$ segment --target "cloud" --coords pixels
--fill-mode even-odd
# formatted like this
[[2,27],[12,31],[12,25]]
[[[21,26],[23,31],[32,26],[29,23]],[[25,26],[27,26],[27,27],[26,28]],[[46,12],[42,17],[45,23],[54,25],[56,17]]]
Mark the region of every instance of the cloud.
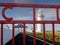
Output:
[[57,20],[57,18],[53,16],[52,17],[45,19],[48,20]]
[[34,1],[32,0],[14,0],[15,3],[32,3]]
[[31,17],[18,17],[14,18],[14,20],[31,20],[33,18]]

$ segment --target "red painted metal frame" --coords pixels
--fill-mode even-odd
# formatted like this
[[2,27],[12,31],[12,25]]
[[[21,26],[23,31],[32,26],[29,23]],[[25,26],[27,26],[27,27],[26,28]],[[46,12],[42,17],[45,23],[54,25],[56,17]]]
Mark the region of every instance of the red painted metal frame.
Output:
[[15,45],[14,34],[14,24],[12,24],[12,45]]
[[33,30],[34,37],[33,41],[34,45],[36,45],[36,36],[35,25],[35,21],[36,23],[35,19],[35,15],[36,17],[35,12],[35,7],[33,7],[33,17],[34,25],[33,23],[34,32]]
[[2,15],[4,19],[7,19],[5,20],[9,22],[12,21],[13,18],[10,18],[6,17],[4,13],[5,13],[5,10],[10,9],[12,9],[12,7],[9,6],[5,7],[2,11]]
[[[2,17],[6,20],[0,20],[1,28],[1,45],[3,45],[3,24],[12,24],[12,45],[16,45],[15,44],[14,40],[15,42],[14,37],[14,24],[18,24],[19,23],[24,24],[23,35],[23,45],[26,45],[26,35],[25,28],[25,24],[33,24],[34,32],[33,30],[34,36],[34,37],[33,41],[34,45],[36,45],[36,35],[35,28],[35,24],[43,24],[43,33],[44,41],[44,45],[46,45],[46,38],[45,34],[46,36],[45,31],[45,24],[52,24],[52,28],[53,38],[53,45],[55,45],[55,36],[54,32],[55,32],[54,28],[54,24],[60,24],[59,13],[59,11],[60,5],[52,5],[38,4],[24,4],[10,3],[0,3],[0,6],[3,6],[4,8],[2,11]],[[13,18],[9,18],[6,16],[5,15],[5,11],[8,9],[12,9],[14,7],[22,7],[33,8],[33,20],[13,20]],[[36,21],[35,16],[36,18],[35,12],[35,8],[55,8],[56,10],[56,16],[57,20],[55,22],[54,20],[52,21],[42,20],[44,21]]]
[[52,25],[52,33],[53,37],[52,35],[53,41],[53,45],[55,45],[55,33],[54,26],[54,22]]
[[42,45],[46,45],[46,37],[45,28],[45,24],[43,24],[43,32],[44,44]]
[[4,6],[15,7],[28,7],[33,8],[31,7],[40,8],[60,8],[60,5],[53,5],[41,4],[23,4],[11,3],[0,3],[0,6]]
[[3,24],[1,24],[1,45],[3,45]]
[[23,45],[26,45],[26,33],[25,26],[25,22],[24,24],[23,35]]
[[56,13],[57,11],[56,16],[57,14],[57,20],[59,20],[59,8],[56,8]]

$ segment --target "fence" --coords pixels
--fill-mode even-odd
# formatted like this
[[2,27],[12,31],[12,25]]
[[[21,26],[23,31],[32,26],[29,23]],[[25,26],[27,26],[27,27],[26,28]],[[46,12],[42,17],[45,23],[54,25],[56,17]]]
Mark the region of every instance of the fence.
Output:
[[[23,35],[24,33],[23,38],[23,45],[26,45],[26,35],[25,28],[25,24],[33,24],[34,33],[34,37],[33,41],[34,45],[36,45],[36,37],[35,24],[43,24],[43,31],[44,29],[43,34],[44,38],[43,36],[44,40],[44,43],[42,44],[46,45],[46,39],[45,34],[46,36],[45,29],[45,24],[52,24],[52,30],[53,38],[52,36],[53,40],[52,43],[53,41],[53,45],[55,45],[55,36],[54,31],[55,33],[54,28],[54,24],[59,24],[60,22],[59,15],[59,11],[60,5],[50,5],[38,4],[21,4],[9,3],[0,3],[0,6],[6,7],[2,10],[2,17],[6,20],[0,20],[1,28],[1,45],[3,45],[3,24],[12,24],[12,45],[15,45],[14,40],[14,24],[18,24],[19,23],[24,24],[24,28]],[[23,7],[32,8],[33,10],[33,20],[13,20],[13,18],[9,18],[4,15],[6,14],[4,14],[7,9],[13,9],[13,7]],[[55,21],[45,21],[47,20],[40,21],[36,21],[36,20],[35,16],[36,18],[35,11],[36,11],[35,8],[55,8],[56,10],[56,16],[57,20]]]

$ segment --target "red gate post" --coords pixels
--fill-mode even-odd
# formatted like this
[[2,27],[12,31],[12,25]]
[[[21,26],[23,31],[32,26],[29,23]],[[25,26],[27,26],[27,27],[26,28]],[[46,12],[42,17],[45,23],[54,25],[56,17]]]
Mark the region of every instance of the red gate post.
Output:
[[1,24],[1,45],[3,45],[3,24]]
[[23,35],[23,45],[26,45],[26,33],[25,26],[25,22],[24,24]]
[[46,45],[46,37],[45,28],[45,24],[43,24],[43,35],[44,39],[43,37],[44,40],[44,44],[42,45]]
[[33,30],[34,36],[34,41],[33,39],[34,45],[36,45],[36,36],[35,25],[35,21],[36,23],[35,19],[35,15],[36,17],[35,12],[35,7],[33,7],[33,17],[34,25],[33,23],[34,32]]
[[12,24],[12,45],[16,45],[14,43],[14,24]]
[[52,24],[52,28],[53,40],[53,45],[55,45],[55,29],[54,31],[55,27],[54,29],[54,24]]

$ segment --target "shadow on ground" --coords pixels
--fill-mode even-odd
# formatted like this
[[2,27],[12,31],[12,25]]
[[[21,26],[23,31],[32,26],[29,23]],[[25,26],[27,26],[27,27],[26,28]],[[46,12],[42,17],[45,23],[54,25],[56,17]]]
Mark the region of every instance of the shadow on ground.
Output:
[[[18,34],[15,38],[15,45],[23,45],[23,34]],[[33,45],[33,38],[26,35],[26,45]],[[39,40],[36,40],[36,45],[43,45],[43,42]],[[11,40],[4,45],[12,45],[12,40]],[[48,45],[50,44],[45,44]]]

